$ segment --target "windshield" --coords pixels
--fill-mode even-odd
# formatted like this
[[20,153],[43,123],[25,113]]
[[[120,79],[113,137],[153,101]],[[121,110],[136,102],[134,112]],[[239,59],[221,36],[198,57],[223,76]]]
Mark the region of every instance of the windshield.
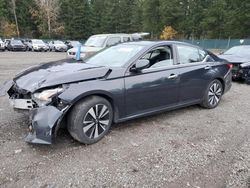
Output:
[[245,56],[250,54],[250,46],[236,46],[238,47],[234,47],[230,49],[223,54],[227,55],[232,55]]
[[143,48],[142,46],[130,45],[120,45],[118,46],[114,46],[107,49],[91,57],[85,61],[86,63],[94,65],[110,67],[121,67],[124,65]]
[[84,45],[86,46],[95,47],[103,47],[104,43],[107,38],[107,36],[93,36],[89,38]]
[[32,43],[35,44],[43,44],[45,43],[41,40],[33,40]]
[[11,43],[17,45],[22,45],[23,43],[19,40],[12,40]]
[[71,45],[74,46],[78,46],[82,44],[78,41],[71,41]]
[[54,44],[65,44],[61,41],[54,41]]

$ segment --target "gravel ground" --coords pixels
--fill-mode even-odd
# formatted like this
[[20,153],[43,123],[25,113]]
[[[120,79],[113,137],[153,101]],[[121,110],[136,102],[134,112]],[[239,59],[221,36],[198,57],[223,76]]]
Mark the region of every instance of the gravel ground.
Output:
[[[222,187],[250,187],[250,99],[250,86],[234,83],[230,92],[226,94],[218,107],[212,110],[207,110],[194,106],[131,121],[113,126],[112,130],[106,137],[96,144],[89,146],[82,145],[74,141],[65,130],[61,130],[55,143],[51,146],[29,145],[23,141],[27,131],[28,117],[23,114],[18,114],[11,109],[8,103],[7,97],[0,98],[0,187],[51,187],[168,187],[172,188],[179,187],[207,187],[211,188]],[[37,53],[23,52],[17,53],[5,52],[0,54],[0,83],[13,77],[16,73],[25,68],[37,63],[60,59],[65,57],[65,53]]]

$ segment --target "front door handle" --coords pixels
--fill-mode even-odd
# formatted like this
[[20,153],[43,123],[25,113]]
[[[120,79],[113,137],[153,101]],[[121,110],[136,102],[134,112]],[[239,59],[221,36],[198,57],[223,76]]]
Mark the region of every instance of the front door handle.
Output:
[[167,78],[170,79],[175,79],[179,76],[176,74],[172,74]]
[[208,65],[209,66],[207,66],[203,69],[208,70],[212,69],[212,67]]

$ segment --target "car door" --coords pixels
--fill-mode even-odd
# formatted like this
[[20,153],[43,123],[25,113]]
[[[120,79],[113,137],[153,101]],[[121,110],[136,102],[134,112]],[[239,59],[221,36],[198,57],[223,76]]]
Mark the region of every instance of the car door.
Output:
[[203,96],[208,84],[210,81],[209,72],[213,70],[212,69],[213,62],[210,62],[204,61],[207,56],[207,52],[201,49],[192,46],[180,44],[176,45],[176,50],[178,54],[178,66],[180,78],[180,103],[186,103],[199,101]]
[[[128,116],[131,116],[159,110],[168,107],[173,106],[177,104],[179,99],[179,84],[178,69],[175,68],[175,58],[173,58],[173,54],[172,47],[168,46],[162,46],[151,50],[146,53],[141,59],[148,59],[152,65],[149,67],[141,71],[136,73],[128,71],[125,77],[125,86],[126,92],[125,96],[126,110]],[[161,56],[160,52],[156,51],[160,48],[167,48],[170,53],[165,59]]]

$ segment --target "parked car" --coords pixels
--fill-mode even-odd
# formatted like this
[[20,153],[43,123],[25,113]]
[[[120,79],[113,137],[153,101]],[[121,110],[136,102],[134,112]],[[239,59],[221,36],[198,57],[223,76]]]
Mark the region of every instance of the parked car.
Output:
[[[94,35],[89,38],[81,48],[81,58],[86,58],[94,54],[103,49],[108,47],[113,46],[120,43],[133,41],[133,39],[132,35],[128,34],[100,34],[98,35]],[[75,59],[76,57],[76,53],[78,50],[78,48],[76,46],[75,48],[69,49],[67,52],[68,57],[71,58]]]
[[196,104],[199,104],[204,107],[210,109],[217,107],[220,102],[222,97],[231,87],[231,65],[216,56],[210,52],[189,44],[179,42],[169,41],[155,42],[143,41],[120,44],[106,49],[86,59],[84,63],[70,59],[57,61],[35,66],[30,68],[19,74],[12,80],[6,83],[0,92],[2,95],[7,92],[14,109],[21,109],[30,110],[31,124],[28,125],[29,131],[26,141],[31,143],[50,144],[58,129],[65,123],[72,137],[78,141],[85,144],[91,144],[95,143],[104,137],[108,132],[112,124],[165,111]]
[[11,39],[4,39],[4,42],[3,40],[5,47],[6,51],[7,50],[7,46]]
[[61,52],[66,52],[67,50],[67,45],[63,42],[59,40],[55,40],[57,41],[50,41],[49,44],[50,51]]
[[67,45],[67,49],[76,48],[78,48],[76,47],[83,45],[78,41],[66,41],[65,44]]
[[34,40],[30,40],[28,43],[29,49],[31,51],[45,51],[45,52],[49,51],[49,47],[46,43],[45,44],[43,40],[33,39]]
[[13,39],[14,40],[10,40],[7,45],[8,46],[6,46],[9,51],[26,51],[26,47],[22,42],[21,40]]
[[244,81],[249,84],[250,84],[250,45],[243,45],[239,46],[236,46],[231,48],[218,57],[224,59],[233,64],[233,68],[232,70],[233,76],[233,80],[239,80]]
[[0,49],[1,51],[5,51],[5,45],[1,38],[0,39]]
[[20,39],[25,46],[26,47],[26,51],[29,51],[29,45],[28,45],[30,40],[28,39]]

